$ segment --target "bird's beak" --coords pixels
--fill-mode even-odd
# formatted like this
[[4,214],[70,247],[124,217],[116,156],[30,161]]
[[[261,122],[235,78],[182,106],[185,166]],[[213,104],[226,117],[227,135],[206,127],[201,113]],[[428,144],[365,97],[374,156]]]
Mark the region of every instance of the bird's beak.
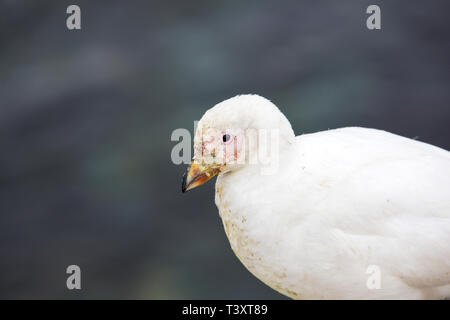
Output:
[[216,175],[220,172],[220,166],[216,165],[212,165],[193,162],[190,166],[184,176],[183,175],[182,190],[183,193],[189,190],[201,185]]

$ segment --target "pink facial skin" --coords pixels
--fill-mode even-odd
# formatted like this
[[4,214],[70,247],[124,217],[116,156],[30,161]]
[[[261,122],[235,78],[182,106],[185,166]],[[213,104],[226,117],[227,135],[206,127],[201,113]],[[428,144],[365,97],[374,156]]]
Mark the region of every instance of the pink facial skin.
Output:
[[241,152],[241,148],[244,140],[244,134],[240,131],[236,131],[231,130],[222,132],[222,142],[224,150],[224,164],[231,163],[235,163],[239,158]]
[[210,129],[202,134],[202,139],[199,143],[200,145],[195,145],[196,158],[200,159],[199,155],[205,160],[212,161],[219,164],[224,165],[235,163],[240,158],[242,146],[245,138],[244,132],[241,130],[228,130],[222,131]]

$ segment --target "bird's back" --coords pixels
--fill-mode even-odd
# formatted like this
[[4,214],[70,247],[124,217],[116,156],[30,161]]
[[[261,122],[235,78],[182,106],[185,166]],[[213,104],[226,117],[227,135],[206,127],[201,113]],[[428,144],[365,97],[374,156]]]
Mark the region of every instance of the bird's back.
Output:
[[[450,153],[434,146],[383,131],[363,128],[341,128],[297,137],[295,147],[298,160],[297,168],[299,184],[305,183],[317,196],[308,197],[308,191],[301,187],[300,198],[316,201],[300,206],[303,214],[312,214],[324,224],[328,226],[335,239],[348,256],[358,255],[369,264],[379,265],[386,275],[410,286],[425,290],[430,297],[437,297],[442,293],[433,292],[437,287],[450,285]],[[448,294],[450,288],[446,288]]]
[[440,148],[418,141],[399,136],[385,131],[355,127],[350,127],[309,134],[296,137],[296,166],[300,177],[309,176],[317,183],[324,186],[324,194],[327,187],[335,186],[334,192],[352,195],[361,195],[353,198],[359,202],[367,202],[376,201],[379,206],[379,201],[384,200],[388,203],[394,200],[408,210],[408,215],[427,216],[446,218],[450,218],[450,152]]

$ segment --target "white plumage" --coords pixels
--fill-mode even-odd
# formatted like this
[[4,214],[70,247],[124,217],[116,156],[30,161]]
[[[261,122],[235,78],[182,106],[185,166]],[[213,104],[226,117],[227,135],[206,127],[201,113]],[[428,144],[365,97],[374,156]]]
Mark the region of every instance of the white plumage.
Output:
[[[278,168],[275,174],[261,174],[261,164],[244,164],[233,166],[222,162],[216,184],[215,200],[233,251],[250,272],[272,288],[292,298],[303,299],[414,299],[450,297],[450,153],[437,147],[379,130],[355,127],[324,131],[295,137],[288,120],[270,101],[256,95],[243,95],[226,100],[208,111],[199,122],[195,140],[195,148],[204,150],[202,132],[209,129],[227,132],[237,129],[278,129],[280,133]],[[368,287],[373,270],[380,270],[380,289]],[[258,146],[247,148],[247,153],[257,152]]]

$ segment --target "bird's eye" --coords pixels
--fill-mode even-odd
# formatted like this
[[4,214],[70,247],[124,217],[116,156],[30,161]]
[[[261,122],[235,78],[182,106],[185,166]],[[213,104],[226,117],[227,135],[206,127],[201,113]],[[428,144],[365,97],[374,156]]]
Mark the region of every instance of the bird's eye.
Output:
[[231,140],[231,136],[228,134],[224,134],[222,137],[224,143],[229,142]]

